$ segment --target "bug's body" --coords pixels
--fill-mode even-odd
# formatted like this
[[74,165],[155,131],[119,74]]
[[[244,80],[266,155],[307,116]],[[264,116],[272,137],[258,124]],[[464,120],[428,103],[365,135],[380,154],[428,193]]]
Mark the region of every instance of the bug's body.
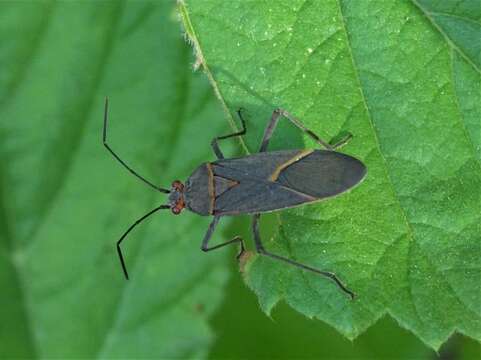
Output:
[[[203,163],[194,171],[184,184],[177,180],[172,183],[171,189],[160,188],[141,176],[123,161],[110,147],[107,142],[107,115],[108,103],[106,100],[104,117],[103,144],[112,155],[129,171],[146,184],[160,192],[169,194],[168,204],[159,206],[143,216],[128,228],[117,242],[117,249],[124,273],[128,280],[128,275],[120,246],[121,242],[132,229],[146,218],[161,209],[169,209],[176,215],[186,208],[202,216],[214,216],[203,240],[201,250],[206,251],[214,250],[229,244],[239,243],[241,248],[238,258],[245,250],[243,240],[239,237],[217,245],[209,246],[209,242],[220,219],[224,216],[251,214],[253,219],[252,227],[256,249],[258,253],[329,278],[335,282],[342,290],[354,298],[354,293],[344,286],[334,273],[318,269],[279,255],[274,254],[265,249],[262,243],[259,230],[259,218],[261,213],[290,208],[314,202],[340,194],[352,188],[364,178],[366,171],[364,164],[356,158],[334,151],[347,141],[332,145],[322,140],[295,118],[282,109],[275,110],[267,127],[258,153],[239,158],[225,159],[217,141],[246,134],[245,122],[239,109],[238,113],[243,125],[243,130],[234,134],[213,138],[212,147],[218,159],[216,161]],[[280,117],[285,117],[327,150],[289,150],[266,152],[269,142]]]
[[190,210],[200,215],[214,215],[218,216],[263,213],[297,206],[337,195],[353,187],[364,177],[366,169],[362,162],[348,155],[328,150],[285,150],[279,151],[258,153],[244,157],[231,159],[221,159],[214,162],[205,163],[198,167],[186,181],[184,191],[184,198],[185,206]]

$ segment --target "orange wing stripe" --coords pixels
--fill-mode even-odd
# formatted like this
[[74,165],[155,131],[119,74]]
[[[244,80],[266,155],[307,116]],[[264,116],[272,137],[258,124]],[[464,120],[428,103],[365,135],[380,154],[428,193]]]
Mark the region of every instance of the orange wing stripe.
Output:
[[290,159],[284,163],[278,166],[276,169],[269,178],[270,181],[276,181],[280,175],[281,172],[286,168],[296,162],[307,156],[313,152],[315,151],[311,149],[308,150],[305,150],[300,152]]
[[209,211],[210,214],[213,214],[215,203],[215,198],[214,179],[213,172],[211,163],[207,163],[208,179],[208,191],[210,200]]

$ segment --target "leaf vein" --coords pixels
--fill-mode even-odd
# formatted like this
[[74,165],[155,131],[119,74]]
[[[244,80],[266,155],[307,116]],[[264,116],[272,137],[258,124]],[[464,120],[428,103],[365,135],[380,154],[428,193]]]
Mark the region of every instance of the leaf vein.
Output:
[[419,4],[417,0],[411,0],[414,6],[419,9],[419,10],[428,20],[440,33],[445,39],[448,45],[459,53],[479,74],[481,74],[481,70],[462,49],[459,48],[436,22],[431,15],[432,13],[426,10]]

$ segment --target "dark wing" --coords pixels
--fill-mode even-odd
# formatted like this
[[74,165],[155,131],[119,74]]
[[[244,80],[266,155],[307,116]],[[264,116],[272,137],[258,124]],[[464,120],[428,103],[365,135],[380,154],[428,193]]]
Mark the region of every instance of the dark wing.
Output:
[[366,172],[366,168],[363,163],[355,158],[348,155],[331,151],[317,150],[298,161],[290,165],[280,172],[277,182],[289,188],[317,198],[323,198],[337,195],[353,187],[361,181],[365,176]]
[[228,179],[239,181],[240,180],[251,179],[267,180],[275,171],[279,166],[287,162],[298,154],[303,152],[303,150],[286,150],[280,151],[258,153],[244,157],[239,158],[225,159],[218,160],[212,163],[214,170],[214,175],[218,175]]
[[214,208],[214,215],[221,215],[250,214],[271,211],[278,209],[299,205],[303,203],[317,200],[316,198],[294,191],[275,182],[250,180],[242,180],[239,184],[233,187],[216,198]]
[[321,199],[339,194],[353,187],[365,177],[366,167],[358,160],[347,155],[331,151],[317,150],[307,154],[298,160],[292,161],[303,151],[295,150],[289,151],[271,152],[253,155],[245,158],[224,160],[213,163],[214,176],[237,181],[238,184],[218,195],[215,200],[214,212],[219,215],[251,213],[257,213],[292,207],[308,202],[316,201]]

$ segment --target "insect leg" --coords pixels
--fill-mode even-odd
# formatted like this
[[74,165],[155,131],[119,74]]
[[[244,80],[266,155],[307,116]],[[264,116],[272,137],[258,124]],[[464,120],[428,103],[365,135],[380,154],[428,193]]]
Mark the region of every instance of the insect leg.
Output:
[[240,244],[240,251],[237,256],[238,259],[244,252],[245,248],[244,243],[242,238],[238,236],[234,237],[233,239],[223,243],[210,247],[208,245],[214,231],[220,218],[219,216],[215,216],[208,229],[204,237],[201,248],[202,251],[206,252],[220,248],[225,246],[231,244],[239,242]]
[[263,139],[260,147],[259,152],[263,152],[266,151],[271,137],[281,117],[283,117],[287,119],[317,142],[320,145],[329,150],[334,150],[335,148],[327,142],[321,139],[313,132],[307,128],[297,119],[285,110],[281,109],[276,109],[273,113],[270,121],[264,133]]
[[108,145],[107,140],[107,134],[108,112],[108,99],[106,96],[105,103],[104,113],[103,132],[103,144],[105,147],[118,162],[133,175],[146,184],[154,189],[163,193],[170,193],[170,190],[161,188],[155,185],[139,174],[123,161],[112,148]]
[[168,209],[171,207],[168,205],[161,205],[144,215],[133,223],[123,234],[117,242],[117,250],[123,271],[126,278],[128,280],[129,278],[120,246],[121,243],[132,230],[140,223],[148,217],[155,213],[156,212],[163,209]]
[[244,135],[246,132],[246,127],[244,118],[243,118],[241,113],[242,109],[239,109],[237,112],[242,124],[242,130],[238,132],[227,135],[215,137],[212,141],[211,144],[212,148],[218,159],[224,159],[223,153],[222,152],[218,144],[218,140],[223,140],[231,137],[240,136]]
[[333,148],[337,150],[337,149],[342,147],[348,143],[352,138],[353,137],[350,133],[336,143],[331,145]]
[[310,271],[328,278],[335,282],[340,289],[351,297],[354,300],[355,294],[344,285],[334,273],[320,270],[303,264],[287,258],[268,252],[264,247],[261,241],[259,230],[259,222],[260,214],[255,214],[253,218],[252,226],[256,249],[258,253],[272,258],[278,260],[285,262],[289,264],[300,268],[304,270]]

